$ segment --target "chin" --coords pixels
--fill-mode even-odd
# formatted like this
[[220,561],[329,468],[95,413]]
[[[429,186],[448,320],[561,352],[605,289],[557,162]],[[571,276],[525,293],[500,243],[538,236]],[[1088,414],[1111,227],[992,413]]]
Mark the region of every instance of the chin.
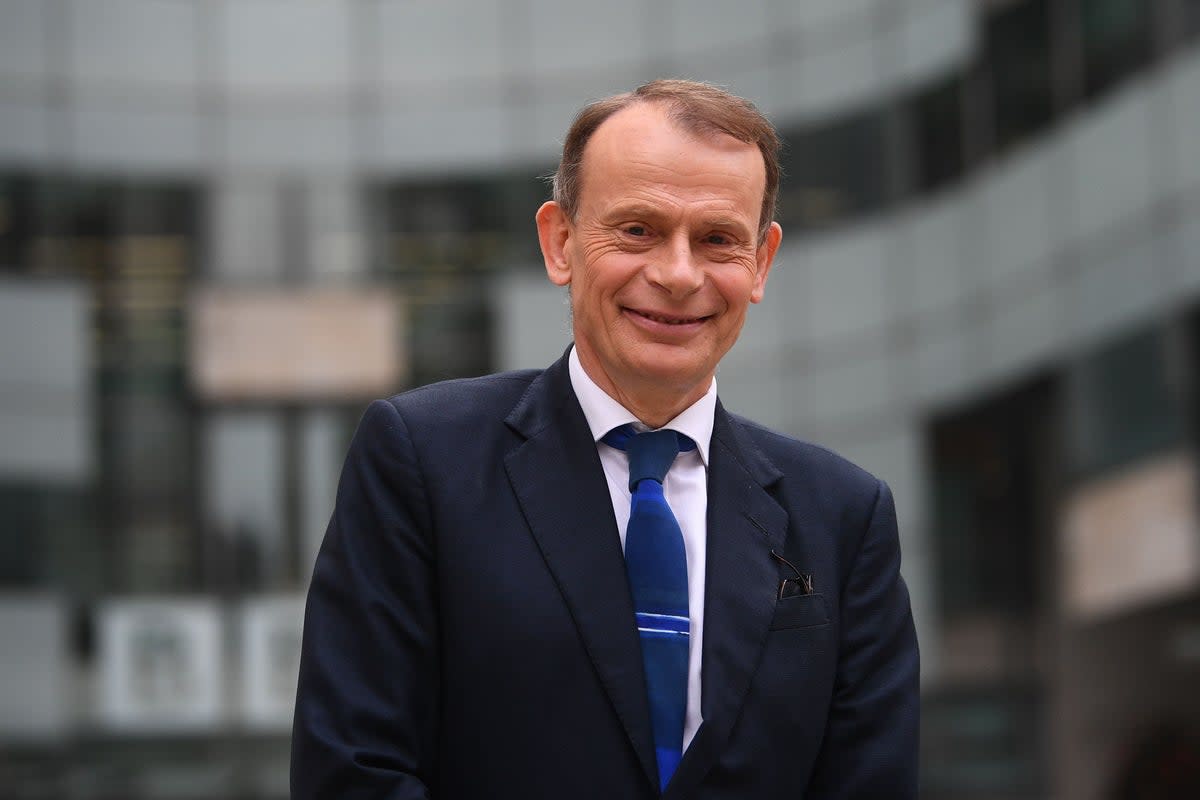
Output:
[[651,353],[644,358],[636,360],[629,365],[632,373],[653,381],[662,389],[674,387],[681,392],[689,391],[699,383],[705,382],[714,372],[706,363],[701,363],[694,359],[673,359],[667,356],[661,356]]

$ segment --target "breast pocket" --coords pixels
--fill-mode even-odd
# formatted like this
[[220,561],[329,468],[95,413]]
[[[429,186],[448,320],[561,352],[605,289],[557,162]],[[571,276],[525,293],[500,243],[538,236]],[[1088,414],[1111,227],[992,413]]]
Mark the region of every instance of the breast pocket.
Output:
[[824,625],[830,622],[828,607],[823,593],[804,595],[798,595],[778,600],[775,612],[770,626],[770,630],[796,629]]

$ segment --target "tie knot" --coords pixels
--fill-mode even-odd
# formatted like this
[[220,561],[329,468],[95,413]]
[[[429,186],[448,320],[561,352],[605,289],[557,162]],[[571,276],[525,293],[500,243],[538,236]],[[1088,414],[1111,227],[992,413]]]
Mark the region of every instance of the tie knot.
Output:
[[627,452],[629,460],[629,487],[631,492],[636,490],[637,484],[644,479],[651,479],[661,484],[666,474],[678,453],[695,449],[695,442],[690,438],[673,430],[663,429],[638,433],[630,423],[615,428],[602,438],[605,443]]

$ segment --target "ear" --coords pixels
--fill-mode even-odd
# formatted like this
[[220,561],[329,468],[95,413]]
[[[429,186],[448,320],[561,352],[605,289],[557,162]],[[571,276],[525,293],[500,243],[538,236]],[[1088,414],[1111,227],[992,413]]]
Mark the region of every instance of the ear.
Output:
[[567,246],[571,233],[570,221],[560,206],[555,201],[547,201],[538,210],[535,216],[540,244],[549,280],[557,286],[567,286],[571,280],[571,269],[567,254]]
[[778,223],[773,221],[770,225],[766,237],[756,250],[756,269],[755,280],[750,299],[752,303],[759,303],[764,296],[766,280],[782,238],[782,228]]

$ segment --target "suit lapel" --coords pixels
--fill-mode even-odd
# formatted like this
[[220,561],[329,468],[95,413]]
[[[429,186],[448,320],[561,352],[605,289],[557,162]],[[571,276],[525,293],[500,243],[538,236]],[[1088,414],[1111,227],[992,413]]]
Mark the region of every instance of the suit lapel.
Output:
[[707,542],[702,679],[702,723],[665,794],[665,798],[688,797],[703,778],[727,742],[758,663],[776,604],[780,569],[769,551],[782,552],[788,521],[787,514],[765,489],[782,476],[718,403],[710,452],[708,487]]
[[657,785],[652,729],[645,691],[639,639],[611,500],[596,447],[571,386],[564,356],[535,380],[505,422],[527,439],[505,458],[507,474],[533,535],[576,624],[585,647],[652,785]]

